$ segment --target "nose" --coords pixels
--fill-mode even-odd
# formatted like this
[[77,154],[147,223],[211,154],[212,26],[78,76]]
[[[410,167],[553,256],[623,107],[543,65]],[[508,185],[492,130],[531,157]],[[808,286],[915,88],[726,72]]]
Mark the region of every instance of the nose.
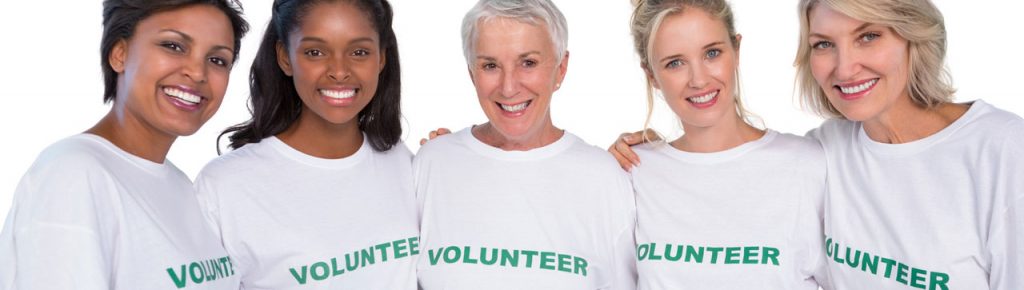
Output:
[[845,81],[852,80],[862,69],[862,67],[860,55],[857,50],[851,47],[841,47],[836,49],[836,61],[835,76],[838,81]]
[[708,69],[702,64],[696,64],[690,66],[690,73],[691,77],[688,83],[688,87],[695,89],[700,89],[706,87],[708,84]]
[[521,89],[521,85],[516,74],[517,72],[513,67],[512,69],[504,70],[502,72],[502,95],[507,98],[512,98],[516,96],[520,93]]
[[347,79],[351,76],[351,71],[349,65],[346,61],[344,57],[332,57],[329,63],[328,68],[328,77],[332,80],[338,82],[343,81]]
[[205,57],[200,57],[190,61],[184,66],[183,70],[183,74],[192,81],[196,83],[205,83],[207,80],[207,70],[206,61],[207,61]]

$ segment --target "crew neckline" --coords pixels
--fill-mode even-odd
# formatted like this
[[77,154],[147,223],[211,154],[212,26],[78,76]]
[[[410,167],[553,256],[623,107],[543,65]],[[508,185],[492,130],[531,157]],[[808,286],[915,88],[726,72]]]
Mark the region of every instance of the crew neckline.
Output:
[[454,134],[465,143],[470,149],[479,154],[489,158],[508,161],[533,161],[540,160],[552,157],[566,150],[574,144],[578,142],[580,138],[563,129],[563,135],[553,143],[540,147],[524,151],[507,151],[484,143],[472,135],[472,126],[461,130]]
[[988,109],[990,106],[981,100],[977,100],[966,103],[970,106],[965,113],[952,123],[939,131],[931,135],[921,139],[905,143],[893,144],[878,142],[869,137],[863,127],[863,122],[856,122],[857,141],[865,147],[874,152],[883,154],[894,155],[908,155],[917,153],[927,149],[932,146],[941,142],[955,133],[969,122]]
[[663,142],[658,145],[660,151],[678,160],[689,163],[702,164],[714,164],[727,162],[741,157],[747,153],[756,149],[774,140],[779,134],[775,131],[770,129],[766,129],[764,134],[759,138],[722,151],[702,153],[684,151],[676,148],[667,142]]
[[334,159],[326,158],[322,158],[310,155],[300,151],[292,147],[275,136],[271,136],[264,139],[261,143],[264,143],[283,155],[286,158],[306,165],[328,169],[345,169],[350,168],[361,161],[365,156],[370,154],[373,149],[369,146],[369,142],[364,134],[362,143],[357,151],[351,155],[346,157]]

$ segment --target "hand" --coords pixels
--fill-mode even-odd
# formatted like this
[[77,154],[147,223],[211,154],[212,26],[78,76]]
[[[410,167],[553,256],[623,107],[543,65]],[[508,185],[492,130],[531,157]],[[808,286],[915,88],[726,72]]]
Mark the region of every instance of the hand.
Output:
[[640,164],[639,158],[631,148],[631,146],[643,143],[662,140],[661,139],[660,135],[652,129],[646,129],[648,130],[620,134],[615,143],[611,145],[608,149],[624,170],[630,171],[632,167]]
[[452,133],[449,129],[445,128],[439,128],[437,129],[432,131],[428,134],[428,138],[424,138],[419,141],[421,142],[419,142],[421,146],[428,142],[430,140],[432,140],[438,137],[444,135]]

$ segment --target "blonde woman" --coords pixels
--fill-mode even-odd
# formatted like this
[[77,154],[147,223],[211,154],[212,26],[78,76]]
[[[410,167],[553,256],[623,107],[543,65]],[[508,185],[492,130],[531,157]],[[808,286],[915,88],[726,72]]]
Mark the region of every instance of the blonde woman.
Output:
[[636,3],[631,25],[635,46],[648,80],[648,103],[653,102],[655,92],[659,93],[678,118],[686,134],[671,142],[655,142],[633,148],[644,163],[631,170],[637,203],[638,225],[636,233],[639,283],[641,289],[817,289],[826,282],[822,233],[822,206],[825,189],[825,160],[820,145],[810,139],[756,128],[748,122],[740,99],[737,81],[741,36],[735,31],[731,9],[725,0],[649,0]]
[[[837,289],[1024,289],[1024,229],[1024,121],[1018,116],[996,108],[980,100],[964,103],[952,103],[954,90],[943,67],[946,45],[946,30],[941,12],[928,0],[885,1],[881,0],[804,0],[799,3],[801,34],[797,59],[798,83],[807,105],[830,120],[808,134],[822,143],[827,157],[829,191],[825,209],[826,253],[831,276]],[[611,148],[621,155],[628,154],[624,140]]]
[[826,245],[830,271],[839,289],[1024,289],[1024,214],[1024,119],[979,100],[966,103],[952,103],[954,90],[943,67],[946,44],[943,14],[928,0],[883,1],[879,0],[805,0],[800,2],[801,36],[796,64],[805,104],[830,119],[808,135],[821,141],[827,155],[830,195],[826,210]]

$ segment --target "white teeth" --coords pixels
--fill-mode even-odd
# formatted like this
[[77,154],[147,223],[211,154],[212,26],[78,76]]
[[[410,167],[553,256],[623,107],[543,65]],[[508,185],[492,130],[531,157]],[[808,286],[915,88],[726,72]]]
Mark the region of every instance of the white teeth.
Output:
[[178,99],[187,102],[191,103],[196,104],[200,103],[201,97],[179,89],[171,87],[165,87],[163,90],[165,93]]
[[867,89],[874,85],[877,81],[877,79],[873,79],[860,85],[849,87],[845,87],[839,86],[840,90],[845,94],[854,94],[862,92]]
[[335,90],[320,90],[320,93],[328,97],[338,99],[346,99],[351,98],[355,96],[355,90],[333,91]]
[[524,110],[531,101],[526,101],[528,102],[524,102],[514,105],[507,105],[499,103],[500,107],[504,110],[510,112],[514,112],[512,113],[518,112]]
[[692,97],[686,98],[690,101],[697,104],[701,104],[706,103],[710,101],[715,97],[716,97],[719,91],[715,91],[713,92],[712,92],[702,96]]

